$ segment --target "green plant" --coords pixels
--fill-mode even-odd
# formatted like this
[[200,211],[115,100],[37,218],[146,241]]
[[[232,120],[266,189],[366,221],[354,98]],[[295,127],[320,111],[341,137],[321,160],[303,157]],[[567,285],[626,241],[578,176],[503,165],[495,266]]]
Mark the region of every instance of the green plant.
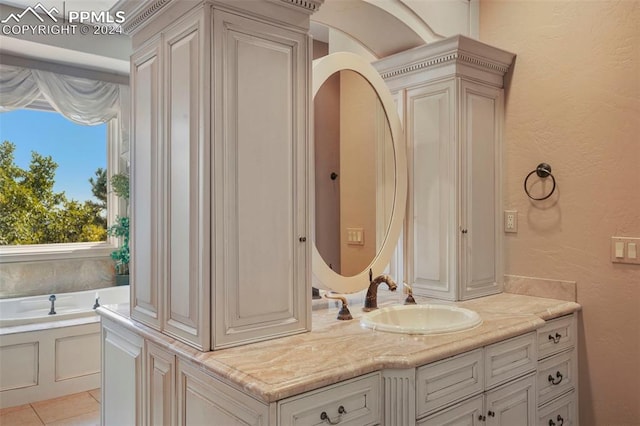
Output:
[[116,219],[116,223],[108,228],[108,234],[122,239],[121,245],[111,253],[111,257],[116,263],[116,273],[119,275],[129,275],[129,262],[130,258],[129,245],[129,217],[118,216]]
[[[129,275],[129,262],[130,258],[129,243],[129,216],[117,216],[114,224],[108,228],[107,233],[111,236],[117,237],[122,239],[119,247],[111,253],[111,257],[116,263],[116,273],[119,275]],[[116,195],[124,199],[128,202],[129,198],[129,176],[125,174],[120,173],[112,176],[110,180],[112,188]]]
[[128,202],[129,198],[129,177],[127,174],[119,173],[112,176],[110,181],[112,188],[116,195],[124,199]]

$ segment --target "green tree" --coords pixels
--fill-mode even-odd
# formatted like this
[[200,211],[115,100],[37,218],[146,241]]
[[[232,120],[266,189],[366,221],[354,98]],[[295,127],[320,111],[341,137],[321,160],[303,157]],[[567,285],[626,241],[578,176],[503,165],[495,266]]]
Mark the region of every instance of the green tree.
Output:
[[106,240],[106,225],[101,213],[103,208],[89,201],[81,202],[68,200],[64,192],[54,192],[55,172],[58,166],[52,158],[33,152],[29,167],[25,170],[15,164],[15,144],[5,140],[0,146],[0,245],[37,244],[101,241]]

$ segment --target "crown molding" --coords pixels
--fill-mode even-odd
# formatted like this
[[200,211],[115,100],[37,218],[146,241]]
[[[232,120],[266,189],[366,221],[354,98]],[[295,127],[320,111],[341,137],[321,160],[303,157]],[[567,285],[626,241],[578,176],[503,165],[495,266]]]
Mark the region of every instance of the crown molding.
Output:
[[[124,32],[128,34],[134,34],[142,24],[149,20],[162,9],[170,3],[177,3],[177,0],[148,0],[144,1],[136,0],[119,0],[111,9],[112,12],[121,11],[125,12],[126,19],[122,26]],[[296,12],[310,15],[317,11],[324,2],[324,0],[260,0],[272,4],[285,7]],[[200,4],[207,3],[224,5],[236,8],[242,8],[242,2],[237,2],[226,0],[219,0],[215,1],[207,0],[201,0]],[[194,6],[197,2],[192,2]]]
[[301,10],[306,13],[310,14],[314,13],[319,10],[320,6],[324,3],[324,0],[268,0],[278,4],[283,4],[288,7],[291,7],[296,9]]
[[451,75],[466,76],[478,80],[483,80],[490,84],[502,87],[502,80],[512,63],[516,55],[464,36],[458,35],[440,41],[410,49],[372,63],[387,82],[408,77],[414,82],[420,79],[420,74],[432,78],[435,73],[442,78]]

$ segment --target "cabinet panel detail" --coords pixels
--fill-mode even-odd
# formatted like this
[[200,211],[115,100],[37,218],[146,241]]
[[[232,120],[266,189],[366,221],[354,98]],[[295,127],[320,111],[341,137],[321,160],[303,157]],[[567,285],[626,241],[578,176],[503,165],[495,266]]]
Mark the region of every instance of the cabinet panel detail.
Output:
[[174,395],[175,385],[175,356],[163,350],[151,343],[147,341],[146,374],[146,399],[145,404],[146,416],[149,425],[171,425],[175,424],[175,399]]
[[185,20],[183,25],[174,27],[164,35],[164,43],[165,143],[165,155],[166,203],[164,209],[166,216],[167,281],[164,294],[165,302],[165,319],[163,328],[168,333],[204,349],[209,349],[209,311],[205,308],[210,286],[208,237],[210,216],[209,195],[209,177],[206,165],[209,154],[208,129],[204,115],[208,112],[206,91],[207,61],[201,51],[203,43],[202,22],[197,17]]
[[132,94],[133,98],[132,111],[131,180],[131,227],[131,255],[130,270],[132,281],[131,313],[132,317],[156,329],[160,329],[159,308],[159,292],[158,283],[162,278],[159,259],[162,235],[161,224],[161,210],[150,206],[157,206],[161,202],[162,192],[159,175],[159,166],[162,157],[160,141],[162,136],[161,129],[161,76],[159,39],[148,47],[135,53],[132,58],[131,73]]
[[483,353],[481,348],[455,357],[421,367],[417,371],[416,383],[417,409],[417,418],[446,405],[483,391],[485,385],[484,376]]
[[538,371],[537,382],[539,395],[538,396],[538,403],[543,404],[573,388],[576,384],[577,376],[577,356],[575,350],[571,350],[548,358],[540,362],[538,366]]
[[485,394],[486,425],[491,426],[499,426],[521,425],[534,426],[536,421],[536,386],[535,375],[533,374],[516,381],[508,383]]
[[177,369],[178,373],[178,400],[177,404],[178,410],[178,426],[211,424],[213,419],[217,424],[237,424],[261,426],[270,424],[268,406],[263,404],[220,382],[213,378],[208,376],[200,370],[178,359]]
[[475,297],[500,292],[502,280],[497,271],[501,269],[501,231],[499,217],[501,190],[500,184],[501,156],[501,139],[502,95],[501,90],[464,81],[460,83],[460,142],[461,168],[463,176],[462,195],[464,200],[461,213],[462,221],[461,226],[465,231],[461,238],[461,246],[464,265],[462,272],[461,287],[462,299]]
[[455,92],[454,83],[451,81],[408,90],[408,136],[411,190],[408,216],[412,230],[409,234],[414,256],[413,266],[410,272],[415,294],[435,295],[454,300],[457,275],[455,258],[456,250],[455,241],[449,240],[449,236],[456,235],[457,222],[455,216],[448,213],[455,210],[457,201],[453,191],[456,181],[454,157],[455,147],[451,142],[455,134],[454,121],[455,114],[453,101]]
[[374,373],[321,389],[284,400],[278,403],[279,409],[279,424],[286,425],[312,425],[325,423],[325,418],[335,422],[339,420],[341,425],[370,425],[379,424],[381,420],[380,399],[380,373]]
[[540,407],[538,411],[538,426],[577,426],[577,418],[576,395],[575,391],[570,391],[570,392]]
[[32,342],[0,346],[0,391],[5,391],[13,389],[18,389],[38,385],[39,369],[39,341]]
[[103,340],[102,349],[102,385],[101,424],[110,425],[123,425],[144,424],[143,418],[142,401],[143,388],[142,384],[143,370],[142,338],[114,324],[108,322],[103,318],[102,336]]
[[438,413],[415,422],[417,426],[476,426],[485,425],[481,419],[483,414],[483,405],[484,397],[480,395],[444,410]]
[[307,153],[305,124],[298,119],[305,116],[307,70],[302,49],[306,41],[303,35],[216,10],[214,14],[215,69],[220,78],[218,89],[221,97],[216,103],[217,130],[215,159],[216,235],[215,277],[216,331],[214,347],[222,347],[239,342],[265,338],[269,333],[286,334],[306,329],[306,319],[302,321],[306,294],[300,282],[308,282],[308,244],[302,244],[298,237],[307,235],[307,218],[300,219],[298,212],[306,209],[306,164]]
[[534,332],[485,347],[485,364],[486,388],[489,389],[497,385],[519,376],[535,370],[537,365],[537,354],[535,336]]
[[390,426],[401,426],[410,424],[415,417],[415,403],[416,399],[415,394],[415,379],[416,369],[402,369],[400,370],[385,370],[382,372],[383,386],[383,414],[384,420],[382,424]]
[[576,316],[572,315],[548,321],[547,324],[538,330],[538,354],[540,359],[544,359],[548,356],[558,353],[575,346],[577,338],[576,334],[577,332],[575,317]]
[[[95,333],[72,336],[55,339],[55,380],[60,381],[93,374],[100,373],[100,333]],[[77,356],[78,353],[83,353],[82,357]]]

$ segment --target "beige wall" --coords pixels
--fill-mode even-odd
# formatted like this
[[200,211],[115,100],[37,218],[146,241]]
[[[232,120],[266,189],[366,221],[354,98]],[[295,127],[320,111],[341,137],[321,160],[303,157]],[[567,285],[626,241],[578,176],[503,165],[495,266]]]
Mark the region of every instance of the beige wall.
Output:
[[[519,210],[519,232],[505,237],[505,273],[577,281],[579,302],[583,307],[579,329],[580,385],[580,425],[640,425],[640,266],[612,264],[609,259],[610,236],[640,236],[640,1],[504,1],[482,0],[480,4],[480,40],[517,54],[506,93],[505,154],[505,208]],[[558,193],[547,202],[529,202],[521,187],[525,175],[543,161],[551,164],[558,183]]]

